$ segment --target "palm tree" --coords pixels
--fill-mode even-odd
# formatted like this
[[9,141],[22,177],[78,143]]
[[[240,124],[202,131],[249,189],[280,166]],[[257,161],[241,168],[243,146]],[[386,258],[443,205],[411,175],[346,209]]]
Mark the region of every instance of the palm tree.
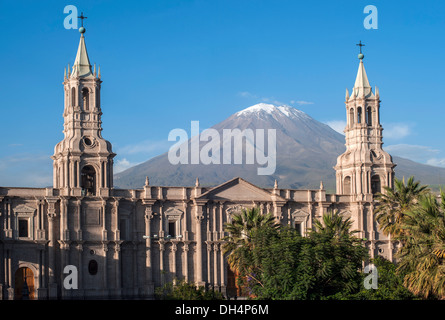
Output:
[[329,235],[332,239],[349,238],[360,231],[356,230],[350,231],[353,223],[351,218],[343,219],[343,217],[338,210],[334,211],[329,211],[322,216],[322,221],[318,220],[314,221],[314,227],[312,232],[316,232],[320,234],[324,234]]
[[419,205],[412,210],[405,213],[404,223],[401,227],[403,231],[401,238],[403,239],[404,245],[399,252],[400,261],[397,268],[398,273],[404,274],[404,284],[412,293],[425,297],[434,296],[445,300],[445,193],[441,191],[441,204],[437,201],[435,195],[430,194],[420,198]]
[[384,187],[385,192],[376,195],[376,199],[377,203],[375,213],[375,218],[384,234],[388,235],[390,234],[396,237],[400,235],[402,226],[406,213],[414,207],[418,201],[419,196],[426,194],[430,190],[425,186],[421,186],[419,181],[414,182],[414,178],[412,175],[405,185],[405,177],[401,180],[395,178],[394,183],[395,187],[393,189],[389,187]]
[[323,296],[330,295],[343,290],[350,292],[357,289],[360,282],[360,274],[358,271],[367,257],[367,249],[363,244],[363,240],[357,237],[358,230],[351,230],[353,223],[350,217],[345,219],[337,210],[334,211],[330,210],[327,213],[323,214],[322,219],[314,221],[313,228],[309,234],[309,238],[313,251],[310,264],[314,270],[315,282],[312,292],[316,296]]
[[224,254],[228,254],[228,262],[231,269],[236,272],[240,272],[243,267],[245,267],[246,256],[251,250],[253,232],[264,226],[270,227],[275,230],[278,230],[280,225],[276,221],[274,217],[271,213],[261,214],[259,208],[255,207],[251,209],[242,209],[241,212],[233,214],[231,223],[225,223],[225,230],[229,234],[221,240],[225,241],[222,247]]

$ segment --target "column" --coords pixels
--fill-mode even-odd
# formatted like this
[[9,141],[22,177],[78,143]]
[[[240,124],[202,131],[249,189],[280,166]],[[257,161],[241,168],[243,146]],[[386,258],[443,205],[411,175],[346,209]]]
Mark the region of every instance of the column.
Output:
[[206,241],[207,249],[207,277],[206,281],[209,286],[212,282],[211,264],[212,241]]
[[[70,264],[68,252],[69,248],[69,243],[65,241],[59,239],[59,243],[61,251],[61,267],[62,273],[65,266],[66,266]],[[66,298],[67,297],[72,293],[72,290],[65,290],[63,283],[63,276],[61,276],[62,286],[61,285],[62,294],[62,298]]]
[[80,170],[80,161],[76,161],[77,174],[76,175],[76,182],[77,180],[76,185],[79,189],[81,185],[80,180],[80,175],[81,177]]
[[212,229],[213,236],[212,240],[216,241],[217,239],[218,241],[217,223],[218,219],[217,218],[217,213],[216,215],[217,208],[216,203],[213,203],[211,208],[212,214],[212,220],[213,224]]
[[360,202],[358,208],[359,209],[358,214],[357,220],[358,226],[358,230],[360,230],[359,234],[361,238],[365,238],[366,235],[365,235],[363,219],[364,213],[364,206],[362,202]]
[[[221,291],[225,296],[226,294],[226,290],[227,282],[226,284],[227,279],[226,274],[226,265],[227,265],[225,257],[222,249],[221,247],[220,254],[220,281]],[[222,244],[220,240],[220,239],[224,237],[224,223],[225,221],[223,213],[223,203],[219,202],[218,204],[219,208],[219,214],[220,222],[219,226],[220,238],[218,239],[220,247]]]
[[161,202],[159,202],[159,216],[160,220],[159,227],[159,232],[158,234],[160,239],[164,237],[164,220],[163,207],[163,203]]
[[[102,202],[102,238],[103,241],[107,241],[108,240],[108,236],[106,226],[106,202],[104,199]],[[117,210],[116,212],[116,217],[117,215]]]
[[78,286],[78,290],[80,290],[79,295],[80,296],[84,295],[83,294],[84,287],[83,286],[83,241],[78,241],[77,245],[78,253],[78,277],[79,281]]
[[13,238],[11,221],[12,220],[11,207],[11,201],[8,197],[5,201],[5,238]]
[[108,170],[107,161],[105,161],[104,164],[104,186],[102,187],[107,188],[109,187]]
[[188,241],[189,239],[188,235],[189,233],[187,223],[187,203],[185,200],[183,203],[183,211],[184,213],[182,217],[182,229],[181,227],[183,237],[182,240],[184,241]]
[[184,260],[183,264],[184,266],[183,270],[185,281],[188,281],[189,278],[188,273],[189,275],[188,266],[188,258],[189,246],[188,242],[189,241],[185,242],[183,248],[184,256]]
[[215,241],[213,245],[213,249],[214,257],[213,255],[214,264],[213,262],[214,270],[214,277],[213,282],[214,288],[218,288],[219,290],[218,267],[218,259],[219,243]]
[[13,282],[12,281],[12,265],[11,250],[7,249],[7,266],[6,270],[7,270],[6,276],[7,282],[7,293],[9,301],[14,299],[14,289],[12,286]]
[[[102,270],[103,275],[102,286],[102,296],[105,297],[106,293],[108,293],[107,288],[108,290],[108,272],[107,274],[108,266],[108,260],[107,256],[108,252],[108,241],[102,241],[103,255],[103,272]],[[120,260],[116,260],[118,264],[119,261]],[[116,273],[118,273],[117,270],[116,268]]]
[[[64,187],[67,188],[69,188],[69,163],[68,158],[64,163],[64,169],[65,179],[65,183]],[[68,193],[65,194],[68,195]]]
[[145,243],[146,247],[145,271],[146,269],[145,278],[145,293],[146,297],[150,297],[154,294],[153,273],[152,260],[151,253],[152,249],[151,244],[151,236],[152,238],[151,229],[151,222],[154,217],[154,215],[152,210],[152,206],[156,200],[143,200],[143,204],[146,205],[144,219],[145,217]]
[[203,278],[203,264],[202,253],[203,255],[202,248],[202,222],[204,218],[203,214],[202,213],[202,206],[200,205],[195,205],[195,211],[196,233],[196,262],[195,267],[196,265],[195,274],[195,278],[198,285],[204,285]]
[[173,275],[173,282],[177,276],[176,261],[177,243],[176,241],[172,241],[171,250],[172,256],[172,266],[171,270],[170,270]]
[[113,209],[112,214],[111,229],[114,224],[114,240],[120,240],[119,220],[119,206],[120,198],[114,198]]
[[57,198],[46,198],[48,205],[48,211],[47,215],[48,219],[48,250],[49,262],[48,260],[49,268],[49,289],[48,296],[51,300],[57,298],[57,284],[55,281],[55,235],[54,237],[55,228],[54,224],[56,216],[56,212],[55,205],[57,201]]
[[80,241],[82,240],[82,223],[81,216],[82,212],[81,207],[81,200],[79,199],[75,202],[76,204],[77,224],[77,240]]
[[61,223],[62,221],[61,232],[62,237],[61,235],[62,240],[70,240],[69,238],[68,219],[68,207],[66,198],[62,198],[61,201]]
[[114,257],[116,274],[115,283],[116,289],[115,293],[117,298],[120,298],[122,294],[121,273],[121,241],[116,241],[115,244]]
[[225,295],[226,295],[227,281],[227,262],[224,254],[222,249],[221,247],[220,254],[220,279],[221,293]]
[[160,264],[160,269],[161,281],[161,285],[162,287],[165,283],[164,264],[164,259],[165,243],[163,239],[161,239],[158,241],[159,245],[159,252],[160,258],[159,256]]

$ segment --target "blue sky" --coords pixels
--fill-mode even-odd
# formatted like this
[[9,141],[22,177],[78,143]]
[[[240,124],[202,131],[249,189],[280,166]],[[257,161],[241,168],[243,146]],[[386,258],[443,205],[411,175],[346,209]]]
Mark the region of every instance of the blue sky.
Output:
[[[190,121],[199,120],[201,129],[210,127],[238,111],[260,102],[289,105],[298,108],[318,120],[342,128],[345,118],[344,101],[345,89],[353,86],[358,66],[356,42],[363,41],[364,62],[371,85],[379,87],[381,99],[381,120],[384,127],[384,148],[392,154],[406,157],[416,161],[445,167],[445,144],[443,139],[445,68],[444,59],[445,1],[354,1],[216,0],[178,1],[170,0],[126,1],[2,1],[0,5],[0,27],[2,31],[0,94],[1,121],[0,164],[0,186],[41,186],[52,185],[52,154],[55,146],[63,137],[63,70],[67,64],[73,64],[79,40],[79,31],[64,28],[64,6],[73,5],[85,13],[86,40],[90,61],[101,66],[103,84],[102,88],[103,136],[114,144],[116,171],[146,160],[167,150],[172,143],[166,140],[171,129],[180,128],[190,131]],[[363,11],[366,5],[374,5],[378,10],[378,29],[364,29],[363,22],[367,15]]]

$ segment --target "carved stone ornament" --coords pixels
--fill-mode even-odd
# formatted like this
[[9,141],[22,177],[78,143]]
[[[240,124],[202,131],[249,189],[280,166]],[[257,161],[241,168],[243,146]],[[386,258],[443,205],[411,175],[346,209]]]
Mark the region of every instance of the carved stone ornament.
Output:
[[301,210],[296,210],[292,212],[291,216],[294,221],[299,222],[304,222],[307,218],[309,215],[310,214],[306,212]]
[[244,210],[245,208],[245,207],[241,205],[237,204],[238,205],[233,205],[228,207],[225,211],[227,214],[231,215],[235,213],[241,212],[243,208]]

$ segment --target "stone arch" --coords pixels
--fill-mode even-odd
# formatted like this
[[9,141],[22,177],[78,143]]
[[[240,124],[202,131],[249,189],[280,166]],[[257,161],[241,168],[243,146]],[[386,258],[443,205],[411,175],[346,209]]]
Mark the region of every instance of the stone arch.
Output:
[[368,126],[372,126],[373,120],[372,122],[373,112],[372,107],[367,107],[366,112],[367,110],[366,116],[367,114],[367,124]]
[[376,174],[371,177],[371,190],[372,194],[380,193],[381,191],[381,185],[382,185],[380,176],[377,174]]
[[354,109],[352,108],[350,108],[349,113],[349,121],[350,123],[349,124],[351,128],[354,124]]
[[17,269],[14,274],[14,300],[33,300],[37,298],[36,291],[37,293],[38,279],[38,274],[36,270],[33,265],[26,263],[20,263]]
[[89,111],[90,100],[89,95],[90,97],[90,92],[88,88],[84,87],[81,92],[82,92],[82,96],[83,110],[85,111]]
[[76,106],[76,89],[77,88],[73,87],[71,89],[71,103],[72,107]]
[[343,181],[343,194],[348,194],[346,195],[352,194],[352,180],[350,176],[346,176]]
[[88,196],[95,196],[96,194],[97,180],[97,172],[96,167],[95,169],[93,165],[87,164],[82,167],[81,172],[81,181],[82,195]]

